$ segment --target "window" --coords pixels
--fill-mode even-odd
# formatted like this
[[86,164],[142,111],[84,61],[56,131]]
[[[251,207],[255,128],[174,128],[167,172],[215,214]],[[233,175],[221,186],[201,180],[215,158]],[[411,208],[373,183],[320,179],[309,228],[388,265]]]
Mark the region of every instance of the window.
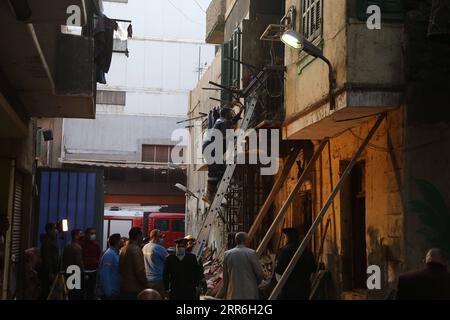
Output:
[[157,219],[155,222],[155,229],[157,229],[164,232],[169,231],[169,220],[165,219]]
[[[221,84],[224,86],[240,88],[240,64],[239,62],[241,58],[240,53],[241,34],[240,29],[236,29],[232,36],[230,41],[226,42],[222,46],[222,51],[221,80]],[[222,100],[231,101],[231,94],[223,90],[221,98]]]
[[302,33],[309,41],[313,41],[318,38],[322,35],[323,15],[322,4],[322,0],[302,0]]
[[142,145],[142,161],[144,162],[163,163],[167,163],[171,162],[171,156],[172,150],[175,146],[163,145]]
[[185,220],[183,219],[177,219],[172,221],[172,231],[177,232],[184,232],[185,230]]
[[112,105],[120,105],[125,106],[126,102],[126,92],[124,91],[97,90],[96,102],[97,104]]

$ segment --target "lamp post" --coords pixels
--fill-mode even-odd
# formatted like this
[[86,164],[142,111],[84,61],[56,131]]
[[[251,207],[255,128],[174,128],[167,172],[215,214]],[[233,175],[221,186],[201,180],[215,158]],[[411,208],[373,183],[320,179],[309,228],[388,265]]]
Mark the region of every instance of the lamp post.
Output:
[[320,59],[325,62],[328,66],[329,72],[329,91],[330,109],[333,110],[335,109],[335,101],[334,96],[335,82],[335,78],[333,73],[333,69],[330,61],[325,57],[320,49],[309,41],[301,34],[293,30],[286,30],[281,37],[281,41],[287,45],[293,48],[298,50],[303,51],[312,56]]

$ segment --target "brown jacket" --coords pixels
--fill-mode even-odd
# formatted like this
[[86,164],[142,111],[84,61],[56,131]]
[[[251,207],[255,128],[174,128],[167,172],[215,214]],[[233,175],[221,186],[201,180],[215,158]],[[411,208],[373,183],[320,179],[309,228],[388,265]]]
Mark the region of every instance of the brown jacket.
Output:
[[121,293],[134,293],[138,294],[143,290],[147,288],[147,280],[145,271],[144,258],[142,250],[136,243],[130,240],[129,244],[123,248],[120,252],[119,259],[119,270],[122,278],[121,285]]

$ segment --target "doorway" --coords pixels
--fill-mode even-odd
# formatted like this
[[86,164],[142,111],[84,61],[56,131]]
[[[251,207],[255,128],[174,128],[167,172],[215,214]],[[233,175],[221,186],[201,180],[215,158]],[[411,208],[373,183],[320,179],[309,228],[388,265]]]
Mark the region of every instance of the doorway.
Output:
[[[340,192],[341,214],[342,255],[343,261],[342,269],[343,289],[347,291],[366,288],[367,268],[366,239],[366,213],[365,202],[366,198],[365,191],[365,161],[360,161],[353,167]],[[349,161],[341,161],[340,167],[342,173],[348,165]]]

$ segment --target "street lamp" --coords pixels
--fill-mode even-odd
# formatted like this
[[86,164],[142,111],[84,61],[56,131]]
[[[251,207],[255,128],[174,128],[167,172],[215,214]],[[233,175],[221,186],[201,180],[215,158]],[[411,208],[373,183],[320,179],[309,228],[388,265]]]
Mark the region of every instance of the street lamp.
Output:
[[195,199],[199,199],[196,195],[195,193],[190,190],[185,186],[179,183],[176,183],[175,186],[177,188],[184,192],[187,196],[197,198]]
[[334,91],[335,85],[335,80],[331,63],[323,54],[321,50],[316,46],[309,41],[301,34],[291,29],[284,32],[281,37],[281,41],[287,45],[293,48],[298,50],[303,51],[312,56],[320,59],[324,61],[328,65],[329,71],[329,90],[330,108],[332,111],[335,107]]

